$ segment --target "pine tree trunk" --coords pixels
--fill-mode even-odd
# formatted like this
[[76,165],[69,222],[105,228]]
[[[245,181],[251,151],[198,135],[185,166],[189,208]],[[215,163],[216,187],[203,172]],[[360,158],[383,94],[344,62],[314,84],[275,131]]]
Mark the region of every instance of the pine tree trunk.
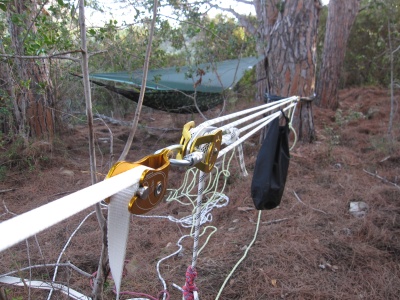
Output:
[[325,37],[322,61],[317,87],[317,104],[324,108],[330,108],[334,110],[338,108],[338,90],[340,77],[344,61],[347,42],[349,37],[351,28],[358,13],[360,0],[330,0],[328,7],[328,14]]
[[[320,2],[315,0],[294,0],[292,1],[286,1],[276,22],[280,26],[275,26],[271,32],[268,54],[268,69],[267,76],[271,94],[285,97],[295,95],[306,97],[312,97],[315,92],[316,47],[317,27],[319,18]],[[299,114],[295,120],[299,129],[299,139],[305,141],[312,142],[315,138],[315,134],[312,110],[312,104],[309,102],[300,104]]]
[[[268,45],[271,31],[278,17],[279,12],[278,5],[280,0],[273,0],[265,2],[264,0],[254,0],[253,2],[254,4],[258,26],[255,33],[257,40],[257,54],[261,57],[267,57],[267,49],[266,45]],[[265,93],[268,92],[266,68],[266,60],[261,60],[256,66],[256,74],[257,86],[256,101],[261,101],[262,103],[265,99]]]
[[[16,106],[14,110],[20,112],[19,125],[19,132],[26,140],[30,137],[51,142],[53,139],[55,130],[54,125],[54,114],[53,110],[54,102],[54,95],[53,88],[47,64],[45,60],[37,60],[17,58],[15,61],[17,72],[16,86],[14,87],[16,100],[14,102]],[[19,26],[10,21],[9,29],[14,53],[18,56],[26,55],[25,50],[24,39],[26,35],[26,31],[28,28],[33,35],[36,31],[35,25],[31,25],[34,17],[37,11],[37,6],[36,1],[29,2],[21,0],[16,0],[9,7],[8,13],[9,21],[13,13],[24,14],[27,16],[25,20],[25,26]]]

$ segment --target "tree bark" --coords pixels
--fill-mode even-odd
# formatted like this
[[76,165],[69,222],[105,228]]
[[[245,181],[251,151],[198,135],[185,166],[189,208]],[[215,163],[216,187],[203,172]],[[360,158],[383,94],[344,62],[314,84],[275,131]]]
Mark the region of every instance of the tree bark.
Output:
[[[14,102],[17,106],[13,111],[19,111],[20,117],[16,114],[16,120],[20,122],[18,125],[20,134],[27,140],[30,137],[47,141],[52,142],[55,133],[53,108],[54,104],[54,97],[52,81],[51,82],[48,65],[45,60],[38,60],[15,58],[18,79],[12,90],[18,91],[14,94],[16,98]],[[31,34],[35,34],[37,30],[33,23],[37,10],[37,4],[35,0],[31,1],[16,0],[9,4],[8,14],[10,35],[12,43],[12,47],[16,55],[25,55],[24,37],[29,33],[25,32],[29,29]],[[25,15],[25,24],[21,27],[10,20],[13,14]]]
[[[315,92],[316,47],[317,28],[319,19],[320,1],[316,0],[294,0],[285,2],[284,6],[276,21],[276,25],[271,32],[267,53],[268,67],[267,75],[269,91],[272,95],[276,95],[285,97],[295,95],[306,97],[312,97]],[[295,120],[298,124],[300,140],[311,142],[315,139],[315,133],[313,121],[312,105],[311,102],[300,102],[299,114]]]
[[351,29],[359,10],[360,0],[330,0],[328,7],[328,14],[323,52],[322,62],[317,83],[317,104],[324,108],[330,108],[334,110],[338,109],[338,90],[340,77],[344,61],[347,42],[350,34]]
[[[256,44],[257,54],[261,57],[267,57],[267,46],[269,41],[271,29],[272,29],[278,17],[279,13],[278,5],[280,1],[278,0],[272,0],[268,1],[260,0],[255,0],[254,3],[255,8],[258,27],[253,29],[252,29],[256,35],[257,45]],[[262,103],[265,99],[265,94],[267,90],[267,83],[266,64],[266,60],[261,60],[256,66],[257,90],[256,97],[256,101],[261,101]]]

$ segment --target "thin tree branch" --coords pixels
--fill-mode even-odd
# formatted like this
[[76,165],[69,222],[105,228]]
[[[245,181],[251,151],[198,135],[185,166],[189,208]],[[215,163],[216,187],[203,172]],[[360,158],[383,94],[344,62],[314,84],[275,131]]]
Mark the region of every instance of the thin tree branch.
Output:
[[84,276],[89,278],[93,278],[93,275],[90,274],[82,270],[76,266],[74,265],[69,261],[65,263],[41,264],[43,265],[34,265],[27,267],[22,268],[18,270],[16,270],[10,271],[4,274],[1,274],[0,277],[3,277],[11,275],[19,272],[22,271],[40,268],[57,267],[70,267],[77,272]]
[[48,3],[48,0],[45,1],[44,0],[41,6],[38,11],[37,11],[35,16],[30,24],[22,41],[22,44],[24,44],[27,37],[35,22],[45,5]]
[[243,27],[244,27],[253,35],[257,33],[257,30],[249,20],[247,16],[241,14],[236,12],[235,10],[231,8],[221,7],[218,5],[211,5],[211,7],[224,11],[228,12],[235,16]]
[[9,191],[14,191],[15,189],[16,188],[12,188],[10,189],[0,190],[0,194],[2,193],[11,192]]
[[136,132],[139,119],[143,103],[144,96],[146,88],[146,84],[148,71],[150,58],[151,54],[153,37],[154,35],[155,25],[157,14],[157,10],[158,0],[154,0],[152,21],[151,22],[149,35],[144,64],[143,69],[143,77],[139,96],[137,108],[136,109],[134,118],[129,136],[124,148],[118,160],[118,161],[125,160],[126,157],[129,151],[133,141]]
[[[41,56],[34,55],[28,56],[30,55],[24,55],[4,54],[0,54],[0,57],[7,58],[29,59],[62,59],[74,61],[80,63],[80,59],[68,56],[64,56],[67,54],[76,53],[83,53],[83,49],[76,49],[78,50],[74,50],[57,53],[49,55],[45,55]],[[103,51],[98,51],[91,53],[86,53],[89,57],[107,52],[107,50],[101,50]]]
[[397,184],[393,182],[392,182],[385,178],[380,176],[376,173],[372,173],[364,169],[363,170],[364,172],[372,176],[381,180],[386,183],[394,186],[399,189],[400,189],[400,186]]
[[[62,55],[57,54],[44,56],[28,56],[22,55],[4,54],[0,54],[0,57],[9,58],[28,59],[64,59],[73,61],[78,62],[80,62],[80,59]],[[69,53],[83,52],[81,51],[83,50],[75,50],[70,52]]]
[[250,5],[254,5],[254,2],[252,1],[240,0],[236,0],[236,2],[242,3]]
[[311,208],[312,210],[323,213],[324,214],[328,214],[325,211],[318,209],[312,207],[304,203],[300,198],[294,190],[293,192],[297,200],[302,204],[306,206]]

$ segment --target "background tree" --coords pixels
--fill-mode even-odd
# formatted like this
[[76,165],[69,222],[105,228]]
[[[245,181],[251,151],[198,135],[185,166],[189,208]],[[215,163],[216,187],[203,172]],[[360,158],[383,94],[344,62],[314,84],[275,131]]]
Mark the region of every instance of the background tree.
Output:
[[[278,24],[271,33],[268,45],[267,58],[267,90],[269,94],[287,97],[293,95],[298,95],[304,97],[312,97],[315,91],[316,49],[317,29],[320,6],[319,1],[307,1],[299,0],[285,3],[278,15],[276,22]],[[314,140],[315,136],[311,102],[300,102],[300,116],[298,121],[299,127],[299,139],[310,142]]]
[[360,0],[330,0],[328,7],[328,14],[325,37],[324,46],[322,53],[322,64],[320,69],[318,82],[317,85],[317,102],[321,107],[335,109],[338,107],[338,90],[341,73],[345,56],[347,42],[349,38],[351,29],[359,10]]
[[[400,0],[392,0],[388,1],[362,1],[360,11],[355,21],[349,37],[350,43],[348,42],[339,89],[350,86],[373,85],[388,86],[390,79],[389,38],[388,27],[388,21],[391,25],[392,29],[392,39],[394,50],[400,43],[399,37],[400,27]],[[393,56],[394,62],[393,66],[395,74],[400,74],[400,56],[397,51]]]
[[[27,141],[29,136],[38,139],[46,140],[51,142],[54,136],[55,129],[54,124],[54,113],[53,109],[55,100],[52,81],[50,80],[50,76],[48,63],[44,60],[31,60],[23,58],[23,56],[32,55],[37,55],[40,49],[37,50],[33,42],[37,33],[37,28],[35,22],[41,12],[36,1],[29,2],[18,0],[9,3],[7,13],[11,42],[11,47],[15,56],[15,61],[16,77],[12,88],[15,92],[16,99],[15,103],[17,106],[14,111],[20,111],[20,118],[16,116],[17,125],[19,134]],[[26,43],[29,39],[32,43]],[[25,46],[28,44],[30,47]]]
[[[266,58],[257,65],[257,100],[263,100],[267,88],[268,92],[275,93],[280,96],[297,95],[308,97],[313,95],[315,88],[315,78],[316,56],[315,52],[319,11],[322,4],[319,0],[309,1],[292,1],[288,2],[276,0],[269,1],[256,0],[243,3],[254,5],[256,13],[256,21],[253,16],[240,14],[232,8],[222,7],[208,1],[209,7],[214,7],[233,14],[247,31],[255,37],[257,54]],[[309,141],[314,139],[313,117],[310,103],[302,107],[300,115],[303,120],[299,122],[300,130],[299,138]],[[283,69],[290,72],[283,73]],[[297,27],[302,25],[304,28]]]

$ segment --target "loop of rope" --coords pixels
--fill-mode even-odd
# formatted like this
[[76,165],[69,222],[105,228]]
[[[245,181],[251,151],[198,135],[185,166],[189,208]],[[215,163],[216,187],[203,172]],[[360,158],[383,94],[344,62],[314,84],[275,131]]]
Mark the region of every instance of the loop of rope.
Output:
[[186,276],[186,281],[184,286],[182,287],[184,300],[194,300],[194,296],[193,292],[198,290],[195,284],[195,280],[197,276],[197,272],[194,267],[190,266],[188,266],[185,276]]

